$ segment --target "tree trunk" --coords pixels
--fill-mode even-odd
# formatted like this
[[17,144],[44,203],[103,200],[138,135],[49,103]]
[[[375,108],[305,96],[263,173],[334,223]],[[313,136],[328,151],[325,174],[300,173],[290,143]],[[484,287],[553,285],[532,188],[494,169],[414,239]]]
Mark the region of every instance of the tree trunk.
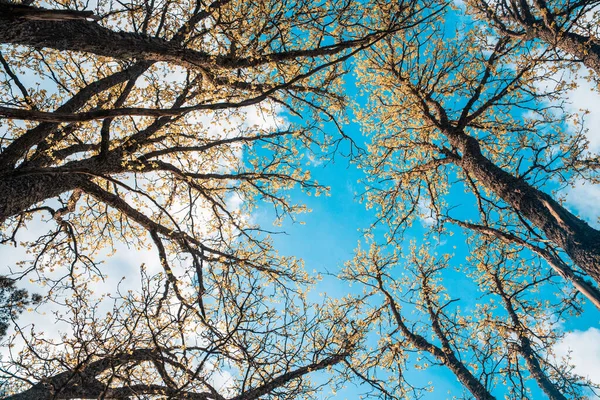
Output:
[[584,65],[592,70],[600,77],[600,44],[592,37],[587,37],[571,32],[554,32],[550,29],[544,26],[537,26],[531,29],[531,36],[537,37],[545,42],[549,45],[574,56],[581,61]]
[[33,175],[13,175],[3,176],[0,180],[0,225],[10,217],[18,214],[30,208],[37,203],[75,189],[80,185],[83,180],[89,179],[81,174],[35,174]]
[[57,50],[65,50],[89,53],[117,59],[130,60],[165,61],[193,68],[200,66],[208,66],[211,61],[211,57],[208,53],[187,49],[175,43],[171,43],[166,40],[129,32],[118,32],[105,28],[94,21],[82,20],[37,20],[23,17],[9,9],[4,5],[0,5],[0,43],[6,43],[17,44],[36,48],[51,48]]
[[517,178],[494,164],[483,155],[478,140],[460,131],[444,131],[452,145],[459,149],[463,156],[459,163],[462,168],[476,177],[481,185],[490,190],[520,213],[545,234],[547,238],[565,250],[572,260],[594,280],[600,284],[600,232],[590,226],[567,210],[545,193],[533,187],[523,180]]

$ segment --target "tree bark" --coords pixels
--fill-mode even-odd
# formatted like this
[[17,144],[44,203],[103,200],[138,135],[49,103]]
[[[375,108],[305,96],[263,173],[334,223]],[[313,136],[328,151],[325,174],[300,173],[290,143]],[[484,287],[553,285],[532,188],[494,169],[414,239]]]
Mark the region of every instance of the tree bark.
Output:
[[571,32],[554,32],[545,26],[541,27],[537,26],[530,29],[530,35],[538,38],[545,42],[549,45],[574,56],[581,61],[584,65],[592,70],[600,77],[600,44],[592,37],[587,37]]
[[188,49],[175,42],[130,32],[114,31],[104,27],[93,21],[76,19],[72,20],[37,20],[23,17],[4,6],[0,7],[0,42],[23,45],[28,47],[47,48],[83,52],[117,59],[130,60],[163,61],[193,68],[201,66],[207,67],[214,64],[214,57],[205,52]]
[[458,162],[462,168],[477,178],[480,184],[490,190],[520,213],[545,234],[547,238],[565,250],[572,260],[596,282],[600,284],[600,232],[593,228],[564,208],[549,195],[533,187],[523,180],[517,178],[496,165],[483,155],[478,140],[460,131],[445,130],[444,132],[451,144],[462,153],[462,159]]
[[[354,48],[363,48],[383,37],[382,32],[374,32],[357,39],[344,41],[309,49],[296,49],[277,51],[259,56],[243,57],[236,57],[230,54],[213,54],[181,46],[182,37],[179,33],[169,40],[131,32],[116,31],[103,27],[95,21],[76,19],[68,20],[40,20],[25,18],[3,6],[0,10],[0,43],[8,43],[37,48],[48,48],[63,51],[72,51],[88,53],[117,59],[156,62],[166,62],[192,69],[202,68],[209,71],[216,68],[229,69],[256,67],[267,63],[287,61],[296,62],[303,57],[317,57],[338,54],[344,50]],[[185,24],[179,31],[185,31]]]
[[59,174],[6,175],[0,179],[0,225],[10,217],[18,214],[47,199],[55,197],[63,193],[76,189],[82,182],[88,178],[80,174],[68,174],[63,173]]
[[99,19],[92,11],[66,10],[54,10],[34,7],[23,4],[4,3],[0,3],[0,13],[6,15],[25,20],[65,21],[66,20],[76,20]]

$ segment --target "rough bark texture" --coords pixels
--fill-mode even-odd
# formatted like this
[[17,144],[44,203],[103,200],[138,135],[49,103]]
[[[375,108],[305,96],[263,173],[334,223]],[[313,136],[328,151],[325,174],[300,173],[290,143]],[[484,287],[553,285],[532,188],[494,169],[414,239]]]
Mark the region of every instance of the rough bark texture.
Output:
[[5,7],[0,9],[0,43],[18,44],[30,47],[83,52],[116,59],[171,63],[193,69],[201,68],[206,70],[247,68],[254,67],[268,63],[285,61],[294,62],[303,57],[316,57],[336,54],[345,49],[365,47],[382,37],[382,33],[376,32],[355,40],[342,41],[317,48],[284,50],[260,56],[238,57],[228,54],[211,54],[182,46],[181,42],[183,33],[186,29],[185,24],[171,40],[148,36],[132,32],[114,31],[102,26],[95,21],[77,19],[71,20],[40,20],[25,18]]
[[23,45],[31,47],[50,48],[57,50],[67,50],[83,52],[119,59],[132,60],[164,61],[192,67],[206,65],[210,61],[210,57],[207,53],[187,49],[163,39],[151,37],[129,32],[116,32],[106,28],[93,21],[81,20],[66,20],[58,21],[25,19],[5,8],[0,10],[0,42]]
[[10,217],[18,214],[30,208],[34,205],[47,199],[55,197],[61,194],[75,189],[81,184],[82,180],[86,178],[78,174],[35,174],[33,175],[13,175],[3,176],[0,180],[0,224]]
[[537,28],[532,29],[531,35],[540,39],[552,46],[566,53],[574,56],[581,61],[584,65],[592,70],[600,77],[600,45],[596,39],[569,32],[562,32],[556,33],[545,27]]
[[9,16],[23,20],[37,20],[54,21],[77,20],[98,19],[98,17],[94,15],[92,11],[64,10],[52,10],[30,6],[23,4],[0,3],[0,13],[6,16]]
[[482,154],[478,141],[474,138],[461,132],[451,131],[445,131],[446,135],[453,146],[459,149],[462,154],[461,166],[478,179],[479,183],[489,189],[520,213],[545,234],[547,238],[565,250],[574,262],[596,281],[600,283],[600,232],[594,229],[571,213],[545,193],[533,187],[523,180],[517,178],[494,164]]

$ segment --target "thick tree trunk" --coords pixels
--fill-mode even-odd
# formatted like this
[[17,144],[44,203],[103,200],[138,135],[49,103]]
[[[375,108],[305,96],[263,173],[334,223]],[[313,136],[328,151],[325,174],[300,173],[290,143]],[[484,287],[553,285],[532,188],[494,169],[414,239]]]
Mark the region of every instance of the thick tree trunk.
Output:
[[547,43],[547,44],[575,57],[580,60],[587,67],[594,71],[600,79],[600,44],[593,38],[584,36],[571,32],[559,32],[557,33],[546,27],[537,26],[531,29],[531,36],[536,37]]
[[26,20],[64,21],[67,20],[76,20],[99,19],[92,11],[66,10],[54,10],[34,7],[23,4],[15,4],[8,2],[2,2],[0,5],[0,13],[15,18]]
[[[23,392],[9,396],[4,399],[9,400],[46,400],[46,399],[50,400],[52,397],[52,393],[46,388],[42,384],[38,384],[33,387]],[[58,396],[57,399],[61,399]]]
[[[199,13],[189,19],[170,40],[131,32],[116,31],[103,27],[95,21],[80,19],[35,19],[24,17],[21,11],[15,12],[9,7],[0,4],[0,44],[16,44],[30,47],[83,52],[117,59],[156,62],[166,62],[194,69],[212,70],[216,68],[225,69],[233,69],[254,67],[274,62],[289,61],[297,64],[301,58],[339,54],[345,50],[351,49],[355,52],[370,45],[384,36],[384,32],[374,32],[358,39],[341,41],[336,43],[313,48],[283,50],[257,56],[237,57],[231,54],[213,54],[180,45],[190,27],[207,13]],[[221,0],[213,3],[212,7],[220,7],[229,1]],[[43,10],[60,14],[62,10]],[[335,62],[343,61],[344,56]]]
[[[53,198],[63,193],[78,189],[83,189],[93,176],[109,175],[115,173],[124,172],[121,164],[122,156],[122,149],[116,149],[108,157],[93,157],[89,159],[74,161],[59,168],[52,169],[34,168],[30,170],[20,170],[0,175],[0,225],[8,218],[18,214],[45,200]],[[159,120],[142,132],[153,132],[151,128],[159,128],[165,124]]]
[[18,214],[47,199],[55,197],[63,193],[76,189],[88,177],[78,174],[36,174],[32,175],[11,175],[0,177],[0,224],[10,217]]
[[163,39],[151,37],[129,32],[115,32],[100,25],[94,21],[82,20],[37,20],[23,17],[4,5],[0,5],[0,42],[16,44],[33,47],[84,52],[118,59],[129,60],[165,61],[190,67],[207,66],[211,61],[211,57],[208,53],[187,49]]
[[474,138],[462,132],[446,131],[445,133],[452,145],[459,149],[462,154],[461,167],[478,179],[479,183],[489,189],[520,213],[545,234],[547,238],[565,250],[572,260],[594,280],[600,284],[600,231],[594,229],[560,205],[547,194],[533,187],[523,180],[517,178],[494,164],[482,154],[478,141]]

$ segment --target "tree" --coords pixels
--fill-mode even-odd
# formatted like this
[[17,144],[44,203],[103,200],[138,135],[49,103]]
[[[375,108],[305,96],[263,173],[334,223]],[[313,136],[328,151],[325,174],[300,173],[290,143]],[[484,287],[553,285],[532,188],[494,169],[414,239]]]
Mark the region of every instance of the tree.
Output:
[[492,3],[478,0],[469,3],[477,17],[486,20],[502,35],[529,40],[542,40],[553,55],[554,60],[581,63],[591,70],[596,81],[600,75],[600,43],[598,39],[597,9],[598,1],[572,1],[562,2],[538,0],[529,2],[525,1],[501,1]]
[[[289,215],[303,209],[282,198],[279,190],[297,185],[318,192],[324,190],[295,164],[302,148],[326,144],[311,127],[343,105],[343,98],[336,92],[344,61],[353,54],[419,18],[418,4],[401,4],[388,25],[371,30],[361,16],[366,5],[342,2],[333,8],[330,4],[265,2],[255,3],[219,1],[207,5],[200,1],[186,7],[170,1],[158,6],[143,2],[121,7],[112,3],[100,4],[94,20],[82,19],[55,20],[22,16],[24,7],[2,4],[2,42],[27,46],[11,47],[2,60],[7,83],[3,90],[4,133],[1,145],[0,218],[5,227],[3,241],[15,243],[16,234],[34,213],[44,213],[57,224],[54,232],[32,244],[47,256],[53,252],[57,263],[94,267],[93,253],[118,237],[130,244],[147,232],[159,250],[164,239],[192,257],[201,283],[202,262],[230,261],[270,273],[294,276],[294,268],[278,268],[269,254],[267,241],[255,238],[256,227],[247,225],[240,213],[227,205],[234,197],[246,202],[249,211],[257,198],[274,204],[279,215]],[[280,125],[264,129],[249,122],[243,107],[256,106],[259,113],[277,113],[278,104],[297,114],[304,106],[315,111],[314,120],[302,129]],[[50,87],[34,90],[21,81],[19,72],[43,76]],[[247,241],[253,250],[239,248],[236,237]],[[212,130],[210,124],[229,120],[231,124]],[[49,199],[58,199],[60,206],[48,205]],[[144,43],[157,47],[151,52]],[[45,259],[38,257],[32,268]],[[33,13],[41,10],[25,7]]]
[[[578,305],[568,297],[555,299],[553,303],[540,299],[536,292],[548,290],[548,286],[560,285],[555,276],[539,268],[538,261],[522,262],[514,246],[507,246],[496,238],[490,243],[477,243],[480,248],[474,247],[468,264],[463,267],[452,267],[450,254],[438,255],[427,245],[417,248],[414,241],[403,256],[399,246],[391,245],[391,249],[373,244],[368,251],[359,249],[354,260],[348,264],[341,278],[363,287],[363,293],[346,299],[346,306],[353,310],[355,319],[363,322],[362,328],[368,332],[377,332],[377,343],[361,349],[349,362],[351,371],[370,388],[369,394],[374,398],[405,399],[418,397],[422,390],[433,390],[434,386],[418,388],[411,383],[413,370],[448,368],[472,398],[478,399],[513,398],[537,398],[531,391],[533,381],[551,399],[583,398],[585,387],[596,388],[591,382],[572,373],[570,366],[552,355],[552,347],[562,336],[551,320],[574,310]],[[472,282],[461,278],[461,285],[451,288],[448,282],[458,275],[472,277]],[[469,289],[477,293],[469,296]]]
[[[115,293],[113,308],[104,315],[101,301],[93,301],[93,284],[82,283],[60,311],[58,321],[72,326],[72,333],[54,339],[49,333],[21,328],[16,320],[18,337],[13,338],[9,360],[4,360],[0,373],[9,399],[20,400],[32,399],[165,398],[220,400],[228,399],[247,400],[269,398],[287,399],[310,398],[330,380],[323,375],[321,381],[315,384],[306,377],[312,372],[324,370],[338,364],[351,352],[354,339],[344,318],[335,319],[320,310],[309,310],[301,295],[262,284],[260,276],[244,277],[227,270],[210,272],[220,277],[218,286],[210,287],[205,315],[188,303],[179,302],[178,296],[164,289],[169,280],[164,274],[152,276],[143,268],[141,290]],[[190,298],[195,292],[191,284],[186,288]]]
[[[341,385],[345,378],[362,380],[376,397],[404,398],[421,393],[404,373],[409,368],[445,367],[474,398],[528,397],[534,382],[552,399],[582,396],[582,388],[592,386],[551,355],[559,334],[546,316],[578,311],[578,298],[567,288],[550,304],[535,293],[560,286],[555,274],[563,276],[600,308],[600,292],[585,277],[600,282],[600,233],[566,209],[552,191],[577,179],[596,180],[597,157],[587,152],[584,133],[564,129],[565,110],[548,102],[561,97],[566,87],[543,87],[552,78],[571,47],[558,47],[562,32],[542,45],[530,34],[514,34],[514,27],[482,6],[473,16],[491,19],[499,35],[480,22],[451,29],[457,15],[444,1],[260,1],[217,0],[212,3],[138,0],[125,4],[108,0],[91,12],[75,2],[50,8],[0,2],[0,58],[5,84],[0,89],[0,216],[2,243],[20,246],[27,230],[41,223],[50,230],[23,243],[32,256],[17,266],[11,279],[29,279],[45,289],[44,303],[53,307],[59,338],[15,320],[24,303],[8,314],[16,328],[6,344],[10,357],[0,365],[6,393],[14,399],[89,398],[175,398],[206,399],[311,398],[323,384]],[[305,151],[336,148],[342,138],[326,134],[323,124],[336,121],[346,104],[342,82],[350,58],[365,50],[365,56],[357,64],[361,81],[371,97],[370,109],[358,114],[373,138],[369,155],[360,164],[369,173],[367,199],[390,229],[385,240],[399,253],[404,231],[425,212],[438,236],[454,225],[473,231],[471,265],[454,270],[467,275],[488,301],[466,312],[444,284],[452,273],[449,254],[436,259],[430,249],[412,250],[404,263],[380,249],[359,253],[342,278],[365,285],[365,295],[339,300],[327,309],[308,303],[304,293],[313,281],[297,259],[277,255],[266,230],[252,221],[251,211],[270,203],[278,220],[306,210],[287,197],[284,191],[297,187],[317,195],[326,190],[299,166]],[[103,292],[105,254],[124,245],[156,252],[158,261],[141,268],[141,288],[128,289],[124,282]],[[465,189],[472,206],[457,218],[452,194]],[[338,368],[339,376],[323,375],[311,384],[308,374]],[[384,333],[373,351],[368,350],[373,332]],[[398,264],[406,265],[406,278],[391,269]],[[305,118],[304,125],[289,125],[287,118]],[[40,87],[28,81],[33,74],[42,77]],[[552,271],[540,268],[539,258],[546,260]],[[420,316],[411,321],[405,309]],[[586,9],[572,4],[572,13]]]
[[[452,32],[448,16],[432,24],[388,38],[370,52],[361,74],[366,86],[380,88],[371,98],[371,110],[364,112],[361,118],[372,138],[371,155],[362,163],[369,176],[367,200],[378,207],[380,219],[391,226],[389,236],[397,238],[425,208],[440,231],[449,223],[521,246],[545,259],[555,272],[567,278],[599,308],[600,293],[584,276],[600,283],[600,233],[560,204],[560,198],[546,193],[566,186],[578,178],[594,183],[597,157],[586,150],[587,142],[582,130],[571,132],[563,123],[571,117],[556,101],[567,90],[565,85],[547,86],[553,81],[555,68],[547,68],[550,50],[539,47],[538,42],[503,36],[491,36],[484,23],[476,23]],[[453,216],[456,211],[451,195],[463,190],[470,194],[473,207],[461,209],[470,220]]]
[[[266,232],[248,217],[254,208],[270,203],[278,219],[306,210],[283,193],[294,186],[318,194],[326,190],[301,169],[298,162],[305,153],[336,143],[319,125],[335,119],[346,102],[339,86],[349,58],[392,33],[425,20],[432,14],[426,2],[406,1],[380,7],[374,2],[257,1],[159,2],[141,0],[128,3],[101,1],[92,12],[76,2],[49,8],[0,2],[2,86],[0,157],[0,219],[3,243],[19,246],[22,242],[32,256],[13,269],[13,279],[29,279],[46,290],[43,302],[56,308],[57,324],[68,322],[62,338],[51,340],[17,325],[11,344],[24,347],[2,366],[13,398],[186,396],[190,398],[240,398],[310,396],[314,391],[305,380],[309,371],[327,368],[347,356],[350,345],[337,327],[321,332],[321,314],[285,299],[302,298],[303,287],[312,282],[297,259],[277,255]],[[142,288],[121,294],[115,286],[105,293],[102,261],[121,246],[155,251],[162,270],[142,276]],[[212,369],[231,371],[235,383],[222,394],[207,378]],[[41,224],[50,230],[44,235],[22,238],[30,228]],[[198,342],[190,348],[186,333],[199,326]],[[286,116],[300,116],[308,120],[304,125],[290,126]],[[266,290],[286,307],[269,304]],[[115,301],[115,310],[104,316],[109,299]],[[30,83],[31,76],[41,77],[41,86]],[[302,332],[302,337],[292,341],[290,331]]]
[[[377,210],[369,251],[359,250],[341,278],[362,285],[363,293],[346,301],[366,330],[378,335],[351,360],[353,374],[370,387],[369,395],[380,398],[414,398],[424,389],[411,384],[411,370],[422,368],[449,369],[471,398],[535,398],[533,383],[551,399],[586,398],[582,387],[598,388],[572,372],[572,367],[553,356],[553,348],[562,336],[555,322],[580,310],[578,294],[582,294],[600,309],[600,292],[587,276],[599,283],[598,231],[563,207],[559,191],[576,180],[597,183],[597,156],[588,150],[583,128],[573,129],[566,124],[577,117],[569,114],[560,99],[572,85],[554,81],[561,67],[571,68],[573,59],[532,35],[514,35],[488,25],[493,17],[468,9],[469,15],[454,9],[427,24],[389,37],[370,49],[359,69],[359,80],[370,102],[358,116],[371,140],[368,155],[359,164],[367,173],[365,201]],[[449,253],[438,257],[433,248],[457,232],[456,227],[465,229],[469,253],[465,264],[460,259],[452,263]],[[424,235],[425,248],[407,247],[405,238],[416,234]],[[562,286],[558,275],[569,280],[577,291]],[[409,229],[419,219],[426,233]],[[507,3],[507,7],[525,7],[520,3]],[[381,224],[385,227],[383,238],[378,235]],[[552,269],[541,267],[545,261]]]

